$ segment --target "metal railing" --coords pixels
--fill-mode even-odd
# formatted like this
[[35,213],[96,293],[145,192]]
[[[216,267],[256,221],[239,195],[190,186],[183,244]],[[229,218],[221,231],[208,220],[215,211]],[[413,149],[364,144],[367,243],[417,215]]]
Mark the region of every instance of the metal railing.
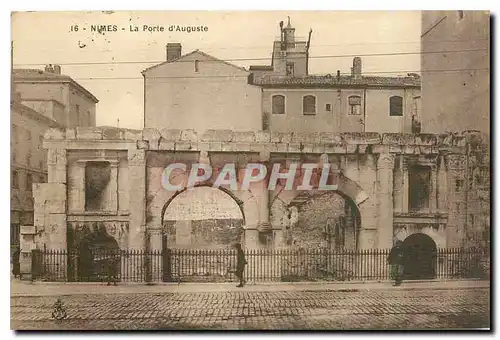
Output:
[[[236,255],[234,249],[168,249],[164,251],[148,251],[100,249],[84,253],[73,251],[69,252],[61,250],[34,250],[32,260],[33,279],[48,281],[71,281],[104,282],[108,281],[131,282],[228,282],[235,281]],[[390,267],[387,261],[390,249],[351,250],[306,249],[257,249],[245,251],[246,265],[244,274],[247,282],[341,281],[390,280]],[[489,278],[489,249],[478,249],[448,248],[438,249],[422,258],[413,256],[410,263],[404,263],[404,278],[408,280],[415,279]]]

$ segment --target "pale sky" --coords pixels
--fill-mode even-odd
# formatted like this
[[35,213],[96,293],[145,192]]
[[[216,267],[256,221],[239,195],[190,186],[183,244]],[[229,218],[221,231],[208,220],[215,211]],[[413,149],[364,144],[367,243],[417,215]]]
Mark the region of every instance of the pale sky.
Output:
[[[274,38],[279,36],[279,21],[286,22],[289,15],[297,37],[306,37],[312,27],[310,74],[335,74],[338,68],[343,73],[349,73],[353,57],[340,57],[314,58],[320,56],[361,55],[363,63],[363,71],[370,75],[403,75],[420,70],[420,11],[331,11],[315,12],[311,11],[265,12],[248,11],[232,12],[201,11],[185,12],[159,11],[123,12],[110,13],[96,12],[43,12],[17,13],[12,16],[12,38],[14,42],[14,68],[40,68],[49,63],[62,65],[62,73],[70,76],[99,98],[97,106],[97,125],[116,125],[119,117],[120,127],[143,128],[143,85],[142,70],[165,60],[165,45],[169,42],[181,42],[183,54],[199,49],[216,57],[246,68],[250,65],[269,64]],[[142,25],[163,25],[167,30],[170,25],[196,26],[203,25],[208,27],[208,32],[129,32],[129,24],[138,25],[142,31]],[[106,25],[118,25],[118,32],[99,33],[90,31],[91,24]],[[362,54],[416,52],[410,55],[382,56],[364,56]],[[270,58],[267,60],[250,60],[230,61],[245,58]],[[70,32],[70,25],[79,25],[79,32]],[[119,64],[112,62],[135,62]],[[108,79],[91,79],[87,78],[112,78]]]

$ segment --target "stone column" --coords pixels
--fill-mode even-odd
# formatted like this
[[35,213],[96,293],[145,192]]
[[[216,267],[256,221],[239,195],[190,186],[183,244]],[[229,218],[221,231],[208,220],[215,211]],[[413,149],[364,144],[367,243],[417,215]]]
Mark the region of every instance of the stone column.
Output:
[[437,179],[438,181],[438,174],[437,167],[438,166],[435,165],[431,166],[430,179],[430,193],[429,208],[431,213],[437,213],[437,193],[438,189],[437,188],[438,184]]
[[466,217],[466,195],[465,195],[467,183],[465,173],[465,155],[459,154],[451,154],[444,157],[448,167],[447,175],[448,185],[447,183],[449,204],[448,217],[448,221],[446,229],[447,233],[447,240],[446,244],[450,247],[457,247],[462,246],[465,235]]
[[[130,213],[129,217],[130,221],[129,225],[128,248],[130,250],[144,252],[146,246],[145,242],[146,206],[146,167],[145,150],[139,149],[128,149],[128,156],[130,201],[129,208]],[[144,278],[146,272],[144,255],[134,255],[129,258],[129,268],[133,277]]]
[[[52,251],[67,251],[67,222],[66,205],[67,190],[66,186],[67,182],[67,153],[65,149],[49,149],[47,162],[48,166],[48,186],[44,186],[46,191],[45,194],[47,217],[45,228],[45,233],[49,234],[49,241],[46,248]],[[67,271],[67,262],[65,256],[56,256],[53,268],[58,271],[60,277],[66,277]]]
[[403,155],[398,156],[398,161],[396,167],[393,172],[394,179],[393,177],[394,185],[394,205],[393,203],[395,213],[403,213],[404,190],[403,159]]
[[129,240],[128,249],[144,250],[145,246],[145,238],[146,210],[146,169],[145,150],[129,150],[128,153],[129,178],[130,194],[130,217]]
[[365,162],[360,166],[359,183],[362,188],[369,197],[359,205],[361,220],[361,224],[358,237],[358,249],[372,249],[377,246],[376,237],[377,239],[378,209],[377,204],[376,189],[377,173],[374,155],[370,154],[366,154]]
[[162,253],[163,249],[162,230],[162,226],[148,226],[149,240],[150,244],[149,245],[149,271],[152,282],[161,282],[163,278],[163,260]]
[[107,205],[107,209],[114,212],[118,212],[118,169],[119,161],[110,161],[110,180],[107,189],[107,194],[108,200]]
[[379,217],[378,248],[381,249],[391,248],[393,244],[393,177],[394,155],[386,153],[387,154],[380,154],[378,160],[377,167],[379,187]]
[[[257,201],[258,215],[258,220],[254,222],[247,221],[247,225],[245,227],[245,247],[252,249],[260,248],[261,245],[259,239],[259,232],[268,231],[273,230],[269,223],[269,201],[268,180],[271,169],[267,168],[268,174],[263,180],[250,184],[252,193]],[[269,162],[269,153],[263,152],[261,155],[261,161],[265,162]]]
[[75,212],[81,212],[85,211],[85,171],[86,161],[77,161],[71,171],[70,177],[68,181],[69,183],[68,193],[69,197],[68,197],[70,205],[69,207],[70,211]]
[[437,207],[439,212],[448,212],[448,199],[447,180],[447,176],[445,163],[444,156],[439,156],[438,180],[437,191]]
[[403,213],[408,213],[409,211],[409,178],[408,163],[407,161],[403,159],[402,168],[403,176],[403,180],[402,205],[402,209]]

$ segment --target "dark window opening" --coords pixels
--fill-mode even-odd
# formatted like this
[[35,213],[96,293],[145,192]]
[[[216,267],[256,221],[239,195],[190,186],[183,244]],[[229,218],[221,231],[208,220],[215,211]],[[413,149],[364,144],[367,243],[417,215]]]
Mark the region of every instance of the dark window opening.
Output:
[[458,19],[461,20],[464,18],[464,11],[462,10],[458,10],[457,13]]
[[326,104],[325,109],[327,111],[331,111],[331,104]]
[[303,97],[303,114],[308,115],[306,114],[313,115],[316,113],[316,97],[311,95],[308,95]]
[[286,75],[288,76],[292,76],[293,78],[294,74],[294,63],[292,62],[287,62],[286,65]]
[[349,104],[349,115],[361,115],[361,97],[359,96],[351,96],[348,98]]
[[110,181],[111,168],[109,162],[95,161],[97,162],[88,162],[85,168],[85,210],[90,211],[101,210],[105,210],[107,198],[106,197],[106,190]]
[[284,114],[285,112],[285,97],[282,95],[274,95],[272,98],[272,114]]
[[194,64],[195,70],[195,72],[199,72],[199,62],[197,59]]
[[409,210],[413,211],[417,211],[429,208],[430,184],[430,177],[431,171],[429,167],[422,166],[418,165],[413,165],[408,169],[409,173],[409,203],[410,205]]
[[390,116],[403,116],[403,98],[399,96],[394,96],[390,97]]

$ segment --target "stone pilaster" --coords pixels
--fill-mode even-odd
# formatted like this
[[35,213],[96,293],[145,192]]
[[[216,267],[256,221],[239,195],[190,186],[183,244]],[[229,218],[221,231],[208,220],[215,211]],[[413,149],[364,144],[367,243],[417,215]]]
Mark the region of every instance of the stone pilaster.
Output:
[[377,238],[378,210],[376,192],[377,171],[374,156],[373,154],[366,154],[366,158],[363,167],[360,166],[359,181],[361,188],[367,193],[368,198],[359,205],[359,207],[361,218],[361,224],[358,237],[358,249],[374,249],[377,245]]
[[68,195],[69,211],[74,212],[83,212],[85,209],[85,168],[86,164],[85,161],[77,161],[70,169],[69,177],[68,182]]
[[438,178],[437,207],[440,212],[448,212],[448,193],[447,173],[445,163],[444,156],[440,156],[439,159]]
[[466,214],[467,207],[466,194],[466,187],[467,183],[465,173],[465,155],[459,154],[451,154],[444,157],[447,164],[447,181],[449,205],[447,231],[447,245],[451,247],[457,247],[462,245],[462,242],[465,236]]
[[438,170],[436,165],[432,165],[434,166],[431,166],[430,179],[430,193],[429,208],[431,213],[437,213],[438,208],[437,207],[437,203],[438,181]]
[[163,260],[162,253],[163,249],[162,234],[162,230],[161,226],[154,226],[148,227],[149,239],[149,248],[150,252],[149,265],[149,271],[152,282],[161,282],[163,277]]
[[146,214],[146,155],[144,150],[130,149],[128,153],[129,179],[130,195],[130,217],[129,240],[129,249],[142,250],[145,248],[145,236]]
[[403,180],[402,204],[402,212],[404,213],[408,213],[409,211],[409,176],[408,163],[405,159],[402,164]]
[[48,167],[48,183],[60,183],[67,184],[67,154],[66,149],[52,149],[48,149],[47,165]]
[[394,155],[390,154],[380,154],[378,158],[377,167],[377,171],[379,186],[379,218],[378,241],[378,248],[383,249],[392,247],[393,233],[393,177]]
[[107,194],[108,200],[107,205],[107,209],[114,212],[118,212],[118,165],[119,165],[118,161],[110,161],[110,180],[107,189]]
[[394,198],[393,202],[394,212],[399,213],[403,213],[404,189],[404,182],[403,165],[403,161],[404,155],[399,155],[397,165],[393,172],[393,180],[394,184],[393,189],[394,193],[393,198]]

